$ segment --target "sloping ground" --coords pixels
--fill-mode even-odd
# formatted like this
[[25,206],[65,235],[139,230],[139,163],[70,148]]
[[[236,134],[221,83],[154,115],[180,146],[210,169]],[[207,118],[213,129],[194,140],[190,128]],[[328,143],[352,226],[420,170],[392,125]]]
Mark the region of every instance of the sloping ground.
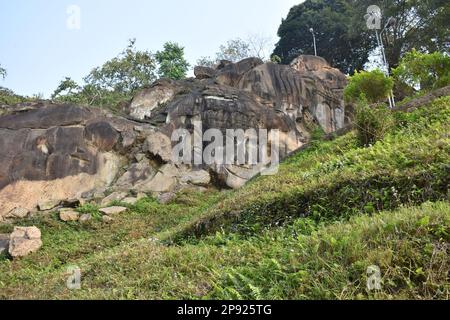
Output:
[[[206,194],[181,193],[170,205],[161,205],[152,199],[143,199],[108,226],[97,220],[85,225],[63,223],[57,220],[56,215],[20,222],[21,225],[36,225],[42,230],[44,246],[40,251],[23,259],[12,261],[0,256],[0,298],[123,298],[163,299],[167,298],[332,299],[377,298],[408,299],[450,299],[449,269],[450,215],[448,192],[450,169],[450,97],[444,97],[411,113],[396,114],[398,127],[391,135],[370,148],[357,148],[354,132],[330,142],[319,141],[282,164],[278,175],[257,178],[239,191],[222,193],[212,190]],[[82,290],[71,291],[66,288],[66,268],[72,264],[82,269]],[[367,268],[373,265],[379,266],[382,279],[380,291],[367,290]],[[80,211],[96,213],[96,207],[82,207]],[[13,226],[0,226],[0,232],[10,232]]]

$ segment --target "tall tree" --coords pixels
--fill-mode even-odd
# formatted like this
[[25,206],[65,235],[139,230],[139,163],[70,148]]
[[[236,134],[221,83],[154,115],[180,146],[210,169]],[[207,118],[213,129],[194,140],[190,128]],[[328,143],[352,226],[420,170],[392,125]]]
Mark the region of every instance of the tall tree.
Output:
[[247,58],[254,57],[259,58],[262,60],[269,60],[271,51],[273,50],[272,39],[264,34],[250,34],[245,39],[237,38],[229,40],[226,44],[221,45],[214,58],[210,57],[203,57],[197,60],[197,66],[214,67],[222,60],[226,60],[234,62],[237,62]]
[[152,53],[147,51],[138,51],[135,46],[135,39],[131,39],[126,49],[116,57],[108,61],[101,66],[93,69],[88,76],[84,78],[85,84],[104,90],[110,90],[120,92],[130,93],[137,89],[150,84],[156,79],[155,71],[156,69],[156,62]]
[[318,55],[326,59],[329,63],[347,73],[351,73],[355,70],[362,69],[368,58],[370,51],[375,47],[374,38],[367,29],[363,14],[358,17],[355,13],[355,5],[357,1],[351,0],[307,0],[301,4],[293,7],[290,11],[287,18],[283,20],[278,32],[280,39],[273,54],[280,57],[283,63],[288,64],[300,54],[314,54],[312,27],[316,39]]
[[184,48],[176,43],[170,42],[164,44],[164,51],[158,51],[155,56],[156,59],[159,64],[159,76],[163,78],[168,78],[176,80],[182,79],[186,77],[187,72],[189,68],[189,64],[186,60],[184,56]]
[[394,18],[395,23],[388,27],[383,34],[383,38],[386,48],[386,54],[388,62],[392,68],[397,67],[402,56],[413,49],[423,52],[432,52],[439,51],[448,53],[450,46],[450,3],[446,0],[381,0],[376,1],[370,0],[361,0],[356,2],[357,6],[356,14],[361,15],[365,14],[368,6],[374,4],[380,7],[382,15],[382,28],[390,17]]

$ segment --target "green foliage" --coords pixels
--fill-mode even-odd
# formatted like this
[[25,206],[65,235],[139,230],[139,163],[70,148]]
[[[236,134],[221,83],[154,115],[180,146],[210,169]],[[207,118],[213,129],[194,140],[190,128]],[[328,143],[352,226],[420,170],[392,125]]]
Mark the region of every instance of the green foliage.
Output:
[[116,57],[104,63],[101,67],[94,68],[85,79],[86,84],[104,90],[128,93],[147,85],[151,84],[156,78],[155,74],[156,62],[153,54],[147,51],[138,51],[135,46],[135,39],[129,41],[128,47]]
[[72,96],[74,93],[79,92],[80,88],[80,87],[75,81],[68,77],[65,78],[65,79],[61,81],[57,88],[52,95],[52,99],[54,99],[63,93],[66,97],[68,95]]
[[221,60],[226,60],[234,62],[240,61],[251,56],[251,51],[249,43],[239,38],[237,38],[228,41],[226,45],[221,45],[219,51],[216,56],[216,60],[220,61]]
[[352,1],[359,20],[365,15],[369,6],[375,4],[379,6],[383,14],[384,19],[381,23],[384,25],[388,17],[392,17],[396,19],[395,24],[385,30],[383,36],[386,47],[386,54],[389,65],[393,68],[397,67],[402,56],[415,48],[423,52],[448,52],[449,48],[448,27],[448,23],[450,16],[450,7],[447,0],[384,0],[375,2],[372,0],[360,0],[358,1]]
[[413,50],[406,54],[401,61],[399,66],[392,72],[397,82],[414,87],[420,87],[421,90],[429,90],[436,89],[450,85],[450,58],[448,55],[438,52],[427,54]]
[[375,43],[371,37],[363,18],[364,14],[360,15],[356,12],[353,1],[343,0],[308,0],[291,8],[288,16],[283,20],[278,32],[280,39],[273,54],[280,56],[284,64],[288,64],[299,55],[304,54],[314,55],[313,38],[309,28],[314,28],[317,43],[318,55],[326,59],[330,64],[351,75],[356,70],[361,70],[368,59],[370,51],[375,47]]
[[367,99],[368,103],[374,103],[382,101],[388,97],[394,86],[394,82],[392,78],[388,77],[381,71],[377,69],[372,71],[360,71],[362,72],[355,71],[354,75],[349,78],[349,82],[344,91],[344,96],[347,102],[355,102],[361,99],[363,100]]
[[187,72],[189,68],[189,64],[184,57],[184,48],[175,43],[169,42],[164,44],[164,51],[158,51],[155,56],[156,59],[159,64],[159,70],[158,72],[160,77],[178,80],[185,78]]
[[[292,225],[272,231],[265,232],[246,241],[231,239],[226,244],[230,252],[237,252],[230,249],[236,248],[241,260],[248,263],[230,264],[224,268],[219,266],[213,269],[215,275],[213,288],[206,298],[213,299],[320,299],[346,300],[354,299],[446,299],[450,292],[446,273],[450,267],[447,246],[450,239],[450,217],[447,213],[450,209],[449,203],[426,203],[420,207],[406,208],[392,212],[384,212],[370,216],[359,216],[347,222],[337,222],[326,225],[318,225],[310,220],[303,218],[295,221]],[[367,268],[374,265],[380,268],[382,279],[380,290],[369,290]],[[214,239],[207,238],[203,241],[208,244],[213,243]]]
[[135,39],[129,41],[128,47],[116,57],[108,61],[101,66],[93,69],[84,79],[84,83],[80,85],[70,78],[67,77],[62,80],[53,94],[51,98],[61,102],[108,107],[116,111],[120,106],[131,98],[136,90],[152,83],[156,78],[155,72],[156,68],[156,61],[152,53],[145,51],[137,51],[135,44]]
[[449,177],[447,168],[450,140],[448,134],[450,119],[450,96],[438,100],[413,112],[400,116],[395,116],[398,127],[392,128],[392,132],[369,148],[362,147],[354,132],[330,142],[314,143],[281,165],[277,175],[255,179],[231,196],[225,199],[216,207],[205,212],[202,218],[189,224],[176,236],[180,239],[214,233],[218,230],[241,231],[247,234],[254,234],[266,228],[272,228],[298,216],[311,216],[319,220],[348,218],[356,214],[395,209],[402,204],[419,204],[426,200],[434,201],[447,199]]
[[197,66],[207,67],[211,68],[215,68],[217,64],[217,61],[208,56],[204,56],[197,60],[196,65]]
[[188,69],[189,65],[184,58],[184,49],[176,44],[172,43],[166,43],[163,51],[159,52],[155,55],[148,51],[140,51],[136,49],[134,38],[129,43],[128,47],[116,57],[108,61],[101,66],[93,69],[88,76],[83,79],[84,83],[80,85],[70,78],[66,77],[58,86],[51,98],[61,102],[107,107],[115,111],[120,110],[121,106],[130,100],[138,89],[142,88],[151,84],[157,79],[156,71],[159,63],[158,74],[163,77],[168,77],[172,79],[180,79],[184,78]]
[[1,65],[0,63],[0,77],[4,79],[6,78],[7,74],[6,68],[5,70]]
[[374,4],[380,7],[384,18],[380,23],[384,26],[388,17],[396,18],[396,24],[386,29],[383,35],[383,40],[386,46],[387,59],[391,67],[397,67],[402,56],[414,48],[419,48],[424,52],[448,52],[449,48],[448,35],[448,22],[450,14],[450,7],[447,0],[383,0],[375,2],[371,0],[354,1],[350,0],[307,0],[291,9],[287,18],[283,20],[278,32],[280,39],[274,53],[280,56],[285,64],[289,63],[300,54],[314,54],[312,36],[308,29],[314,28],[316,34],[318,53],[334,66],[348,74],[352,74],[356,70],[362,70],[371,53],[378,45],[373,31],[368,29],[364,17],[367,13],[367,8]]
[[[11,260],[5,255],[0,257],[0,299],[343,299],[447,299],[450,294],[449,279],[450,207],[448,201],[450,138],[448,134],[450,119],[450,97],[446,97],[408,113],[395,112],[396,127],[380,141],[368,148],[361,148],[354,132],[330,141],[317,141],[281,164],[278,175],[256,178],[239,190],[223,192],[210,190],[205,193],[187,191],[179,192],[173,201],[164,206],[151,198],[141,199],[107,225],[97,218],[86,224],[61,222],[56,215],[34,216],[12,224],[0,224],[0,233],[11,232],[15,225],[38,226],[42,232],[43,247],[37,252],[22,259]],[[82,290],[66,290],[67,265],[78,265],[82,271]],[[367,285],[367,268],[373,265],[380,267],[382,279],[381,290],[369,291]],[[77,211],[97,215],[98,206],[86,204]],[[199,238],[189,239],[192,229],[195,225]]]
[[382,104],[371,106],[364,102],[359,102],[356,108],[355,123],[357,130],[357,134],[359,142],[362,146],[370,146],[383,139],[394,127],[394,119],[391,111],[386,105]]
[[30,98],[25,97],[15,94],[12,90],[2,87],[0,87],[0,106],[1,104],[10,105],[14,105],[20,103],[26,102],[30,100]]
[[278,57],[280,56],[274,54],[274,55],[271,56],[271,62],[278,64],[280,64],[282,61],[281,57]]

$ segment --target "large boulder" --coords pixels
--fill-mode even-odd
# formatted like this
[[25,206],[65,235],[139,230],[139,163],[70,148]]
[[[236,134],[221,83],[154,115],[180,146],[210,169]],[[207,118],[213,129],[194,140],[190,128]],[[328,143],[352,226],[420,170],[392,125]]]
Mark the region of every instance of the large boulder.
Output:
[[16,208],[20,208],[31,211],[36,209],[47,210],[53,209],[63,200],[80,198],[82,194],[90,190],[110,185],[115,179],[120,169],[127,160],[128,150],[124,145],[124,137],[133,135],[136,123],[110,115],[96,108],[86,108],[69,105],[58,105],[49,103],[20,112],[9,111],[6,115],[0,117],[0,164],[0,216],[4,216]]
[[28,255],[39,250],[42,245],[41,234],[40,230],[36,227],[15,227],[13,232],[10,236],[9,247],[9,254],[14,258],[27,256]]
[[[342,92],[346,82],[345,75],[330,66],[321,57],[301,56],[289,66],[267,63],[253,57],[236,63],[221,61],[216,68],[196,67],[195,72],[197,78],[181,80],[160,80],[137,94],[127,108],[124,117],[111,114],[99,108],[42,102],[12,106],[2,106],[0,118],[0,221],[12,215],[20,217],[36,209],[51,210],[64,205],[66,199],[80,199],[84,203],[91,200],[101,201],[111,191],[121,194],[136,193],[169,194],[184,188],[206,186],[213,183],[220,187],[239,188],[253,177],[266,169],[271,161],[261,160],[256,164],[224,163],[216,161],[212,163],[177,162],[172,151],[178,142],[171,139],[180,130],[194,139],[212,128],[222,133],[225,141],[233,140],[238,131],[229,133],[229,130],[278,130],[280,139],[279,150],[281,159],[309,141],[312,131],[319,126],[328,133],[344,127],[349,110],[345,109]],[[198,156],[207,143],[200,140],[201,145],[194,144],[191,151]],[[246,153],[256,149],[246,143],[240,143]],[[269,150],[274,138],[268,138]]]

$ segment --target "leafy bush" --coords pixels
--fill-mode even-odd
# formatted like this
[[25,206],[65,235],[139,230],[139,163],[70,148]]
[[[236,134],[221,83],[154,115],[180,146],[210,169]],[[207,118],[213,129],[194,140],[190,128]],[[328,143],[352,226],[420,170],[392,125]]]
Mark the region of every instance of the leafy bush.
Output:
[[131,39],[126,49],[116,57],[108,61],[101,66],[93,69],[83,80],[84,84],[80,85],[68,77],[61,81],[58,87],[53,94],[51,98],[60,102],[81,104],[108,107],[114,111],[118,111],[123,104],[129,101],[137,90],[153,83],[157,78],[157,73],[162,77],[168,77],[174,79],[179,79],[184,78],[189,65],[184,58],[184,49],[174,43],[165,43],[163,52],[159,52],[155,55],[148,51],[140,51],[136,49],[135,40]]
[[0,65],[0,77],[4,79],[6,77],[7,73],[6,69],[2,68],[1,63]]
[[391,111],[383,103],[375,106],[370,106],[365,102],[361,101],[356,108],[355,122],[359,143],[363,146],[367,146],[375,144],[378,141],[382,140],[386,134],[394,127],[394,120]]
[[159,64],[159,68],[158,73],[161,78],[167,78],[171,79],[178,80],[185,78],[190,65],[189,64],[184,57],[184,48],[175,43],[169,42],[164,44],[164,51],[158,51],[155,56],[156,59]]
[[450,57],[440,52],[435,52],[431,54],[426,54],[413,50],[405,55],[400,64],[393,72],[395,78],[398,83],[404,84],[424,90],[432,90],[450,85]]
[[347,102],[355,102],[361,99],[365,99],[371,103],[379,102],[387,98],[392,90],[394,85],[394,80],[387,76],[380,70],[375,70],[373,71],[360,71],[362,72],[355,71],[354,75],[350,77],[348,86],[344,89],[344,96]]

